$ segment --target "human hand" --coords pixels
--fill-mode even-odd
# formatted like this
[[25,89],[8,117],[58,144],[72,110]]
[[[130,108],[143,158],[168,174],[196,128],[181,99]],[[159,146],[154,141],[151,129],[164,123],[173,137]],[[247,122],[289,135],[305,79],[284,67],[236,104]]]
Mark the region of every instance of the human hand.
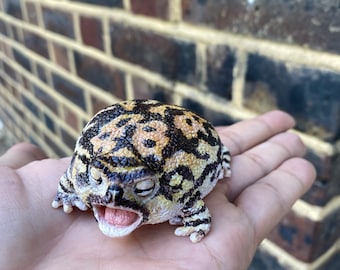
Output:
[[[49,159],[31,162],[44,156],[36,149],[31,149],[31,154],[20,156],[20,147],[29,147],[22,145],[10,150],[0,160],[0,165],[4,163],[8,167],[0,167],[0,244],[0,265],[6,269],[134,269],[138,268],[152,269],[247,269],[258,245],[289,210],[293,204],[311,185],[315,177],[315,172],[311,164],[300,157],[304,154],[305,148],[297,135],[285,132],[294,125],[293,119],[285,113],[276,111],[265,114],[252,120],[244,121],[228,127],[217,128],[223,143],[230,149],[232,157],[232,179],[221,180],[212,192],[205,199],[212,216],[212,229],[200,243],[192,244],[187,237],[182,238],[174,235],[175,227],[167,223],[143,226],[124,238],[108,238],[101,233],[90,211],[82,212],[75,210],[70,216],[49,206],[54,197],[59,179],[68,166],[69,158],[59,160]],[[14,149],[18,155],[17,159],[8,159],[14,156]]]

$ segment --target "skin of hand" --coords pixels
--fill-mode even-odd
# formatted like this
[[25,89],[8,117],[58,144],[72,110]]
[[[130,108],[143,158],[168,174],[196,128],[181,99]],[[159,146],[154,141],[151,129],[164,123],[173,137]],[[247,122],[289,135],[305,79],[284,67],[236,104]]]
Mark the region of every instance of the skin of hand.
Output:
[[230,126],[217,128],[223,143],[230,149],[232,157],[232,177],[218,182],[217,187],[204,199],[212,215],[212,229],[202,241],[196,244],[191,243],[187,237],[178,237],[174,235],[175,227],[167,223],[142,226],[128,236],[121,238],[108,238],[101,233],[93,217],[92,211],[83,212],[75,210],[70,216],[50,206],[55,195],[59,179],[69,164],[70,158],[58,160],[46,159],[40,149],[28,144],[17,145],[0,158],[0,199],[0,265],[5,269],[133,269],[140,267],[147,269],[247,269],[259,244],[289,210],[297,199],[309,189],[315,178],[315,170],[309,162],[301,158],[305,152],[305,148],[298,136],[286,131],[294,126],[294,121],[288,114],[278,111],[273,111],[253,119],[240,122]]

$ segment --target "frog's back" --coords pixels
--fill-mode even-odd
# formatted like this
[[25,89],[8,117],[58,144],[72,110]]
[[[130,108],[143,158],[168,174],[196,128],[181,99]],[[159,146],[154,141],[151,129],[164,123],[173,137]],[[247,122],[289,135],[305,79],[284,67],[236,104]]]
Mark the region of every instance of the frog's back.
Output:
[[[216,179],[229,174],[229,152],[222,144],[215,129],[208,121],[196,114],[179,106],[165,104],[152,100],[133,100],[115,104],[99,112],[85,128],[77,145],[78,150],[87,152],[90,159],[108,155],[117,162],[116,166],[124,166],[128,167],[142,163],[152,170],[164,173],[159,180],[171,188],[169,192],[180,191],[184,193],[194,189],[201,189],[202,197],[206,195],[216,183]],[[173,181],[174,175],[182,177],[185,181],[179,189],[178,180]]]

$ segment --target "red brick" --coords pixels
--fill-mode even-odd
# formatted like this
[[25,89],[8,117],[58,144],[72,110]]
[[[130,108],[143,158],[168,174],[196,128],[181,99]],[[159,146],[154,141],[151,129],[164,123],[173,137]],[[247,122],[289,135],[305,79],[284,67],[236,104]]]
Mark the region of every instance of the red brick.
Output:
[[62,128],[61,131],[61,132],[63,143],[71,149],[73,150],[75,146],[75,144],[76,138],[75,138],[69,134],[66,130]]
[[77,113],[76,113],[71,109],[68,107],[64,105],[63,104],[64,116],[63,121],[65,121],[70,127],[71,128],[75,130],[75,131],[79,131],[79,121]]
[[132,81],[133,88],[134,94],[134,98],[139,99],[153,99],[158,100],[165,103],[172,103],[172,99],[170,93],[160,86],[156,85],[152,85],[140,78],[134,77]]
[[64,11],[60,11],[60,10],[43,7],[42,11],[44,23],[46,29],[65,36],[70,38],[74,38],[75,36],[74,32],[72,14]]
[[25,2],[26,9],[28,18],[27,18],[29,23],[33,24],[38,25],[38,21],[37,14],[36,6],[34,2]]
[[57,106],[58,108],[57,102],[55,99],[44,91],[40,89],[37,85],[34,85],[33,88],[33,92],[35,97],[50,109],[52,112],[57,113]]
[[7,29],[6,25],[4,21],[0,19],[0,33],[4,35],[4,36],[8,36]]
[[195,44],[191,42],[180,40],[150,32],[112,22],[111,25],[111,42],[113,55],[124,60],[161,74],[167,78],[175,81],[177,80],[191,84],[195,84],[195,68],[196,64],[195,49]]
[[209,46],[207,50],[207,78],[206,85],[209,91],[223,98],[230,100],[231,96],[233,76],[233,70],[235,63],[235,53],[228,46],[219,45],[215,46]]
[[202,116],[212,123],[213,125],[217,126],[230,125],[234,123],[234,121],[227,115],[223,113],[216,111],[212,108],[205,106],[202,104],[191,99],[187,98],[185,98],[182,103],[182,106],[191,110],[197,113],[198,115]]
[[85,99],[83,89],[61,76],[56,74],[53,74],[52,76],[54,89],[59,93],[72,102],[80,107],[80,108],[85,109]]
[[142,1],[138,0],[130,0],[131,9],[133,13],[139,14],[147,16],[155,17],[163,19],[167,19],[168,17],[169,1],[167,0],[146,0]]
[[37,77],[43,82],[47,84],[47,76],[46,69],[45,67],[40,65],[41,64],[36,63]]
[[13,37],[14,40],[20,43],[22,43],[20,32],[20,28],[13,25],[10,25],[12,31]]
[[91,98],[92,110],[94,114],[103,109],[107,107],[112,105],[111,102],[106,101],[102,99],[100,99],[94,96],[91,96]]
[[32,102],[30,99],[25,96],[22,97],[23,104],[26,108],[29,111],[34,115],[37,117],[38,117],[41,111],[41,108],[38,107],[36,103]]
[[43,113],[43,117],[45,125],[48,129],[54,133],[56,132],[55,123],[49,115],[45,113]]
[[186,21],[197,24],[197,23],[206,24],[214,28],[223,29],[223,28],[232,29],[237,23],[240,19],[245,14],[247,10],[245,5],[243,1],[231,0],[208,1],[194,0],[182,0],[182,9],[183,19]]
[[313,164],[316,169],[317,173],[317,178],[310,190],[302,198],[309,203],[314,205],[323,206],[334,197],[340,194],[340,190],[339,179],[338,175],[340,175],[340,159],[339,155],[327,155],[325,154],[321,155],[310,149],[309,148],[305,157],[307,159]]
[[10,79],[11,77],[13,81],[16,81],[16,73],[14,69],[13,70],[12,66],[8,65],[5,61],[3,64],[3,69],[6,75],[10,77]]
[[22,12],[20,2],[22,1],[18,0],[3,0],[3,5],[5,13],[6,13],[19,19],[22,19]]
[[70,1],[76,2],[80,2],[85,3],[92,4],[100,6],[105,6],[109,7],[122,8],[123,6],[123,0],[72,0]]
[[67,48],[61,45],[56,43],[52,43],[52,44],[54,55],[55,60],[57,64],[67,70],[70,70],[69,60],[67,50]]
[[[244,102],[247,108],[255,110],[260,109],[260,113],[268,109],[263,104],[267,101],[271,107],[276,106],[280,109],[289,112],[296,120],[297,124],[296,128],[302,131],[328,141],[334,141],[339,137],[340,131],[340,105],[339,107],[340,93],[339,89],[340,81],[340,74],[329,70],[322,70],[315,68],[297,65],[288,65],[284,62],[275,61],[269,58],[254,53],[249,55],[245,81],[246,79],[246,87],[244,93]],[[262,106],[256,105],[259,101]]]
[[102,26],[102,22],[98,19],[89,17],[81,16],[80,19],[80,27],[82,38],[84,45],[91,46],[101,50],[103,50],[103,40],[102,36],[103,36]]
[[182,12],[185,21],[195,24],[204,24],[222,30],[230,31],[238,34],[249,35],[259,38],[265,38],[281,42],[292,43],[317,49],[338,52],[340,52],[339,41],[340,43],[339,26],[339,21],[333,18],[338,18],[340,14],[339,3],[336,1],[328,1],[324,2],[316,1],[267,1],[263,0],[251,1],[224,0],[214,1],[188,0],[182,0]]
[[287,270],[287,266],[283,264],[281,260],[275,256],[269,253],[268,250],[260,249],[258,249],[254,256],[250,266],[247,270]]
[[125,99],[125,91],[124,74],[119,70],[114,68],[91,57],[80,53],[75,53],[75,57],[78,76],[82,78],[92,84],[97,86],[105,91],[110,93],[118,98]]
[[24,31],[24,43],[26,47],[39,55],[44,57],[46,58],[50,57],[48,55],[47,42],[45,39],[38,35],[34,33],[28,31]]
[[44,141],[53,151],[58,157],[64,157],[68,154],[66,153],[65,153],[63,149],[62,150],[55,141],[53,137],[53,139],[48,136],[45,133],[42,139],[44,140]]
[[269,234],[268,238],[299,260],[307,262],[312,262],[315,260],[330,248],[337,240],[340,236],[340,232],[338,229],[338,225],[340,221],[340,209],[338,211],[332,214],[322,221],[318,222],[314,222],[305,217],[296,215],[292,211],[284,217],[277,227]]

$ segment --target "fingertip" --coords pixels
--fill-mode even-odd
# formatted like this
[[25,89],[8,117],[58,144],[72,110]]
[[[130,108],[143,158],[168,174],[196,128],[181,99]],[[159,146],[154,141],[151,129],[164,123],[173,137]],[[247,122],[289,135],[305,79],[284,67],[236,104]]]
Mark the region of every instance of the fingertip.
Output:
[[38,147],[35,145],[26,142],[22,142],[14,145],[5,152],[5,154],[0,157],[0,165],[3,166],[7,166],[11,168],[16,169],[21,167],[32,161],[37,160],[39,160],[47,158],[46,154]]
[[299,179],[302,184],[303,192],[305,192],[311,187],[314,182],[316,178],[317,174],[316,170],[312,163],[305,159],[296,157],[291,159],[287,161],[281,165],[281,170],[288,172],[296,177],[296,179]]
[[305,155],[307,149],[305,145],[300,136],[295,133],[291,132],[284,132],[273,137],[268,141],[273,142],[280,144],[293,156],[296,156],[301,157]]
[[[278,110],[274,110],[265,113],[260,116],[259,117],[267,122],[272,123],[270,124],[276,123],[279,125],[281,125],[281,123],[286,123],[285,127],[286,126],[292,128],[294,127],[296,123],[294,118],[291,115],[284,111]],[[274,123],[273,120],[273,119],[275,119]]]

